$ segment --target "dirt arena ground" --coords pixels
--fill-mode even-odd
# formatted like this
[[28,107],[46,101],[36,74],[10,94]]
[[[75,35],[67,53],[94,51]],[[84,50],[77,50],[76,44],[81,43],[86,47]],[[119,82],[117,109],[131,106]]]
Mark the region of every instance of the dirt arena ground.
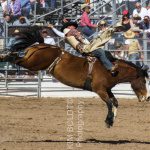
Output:
[[[0,97],[0,150],[65,150],[69,149],[78,150],[135,150],[150,150],[150,102],[139,103],[137,100],[130,100],[120,99],[119,102],[120,105],[118,111],[118,115],[114,124],[113,128],[106,128],[104,121],[106,116],[107,111],[105,104],[101,100],[97,99],[83,99],[79,98],[73,99],[61,98],[63,99],[48,98],[44,99],[28,98],[16,98],[14,97],[6,98]],[[83,142],[78,143],[79,139]]]

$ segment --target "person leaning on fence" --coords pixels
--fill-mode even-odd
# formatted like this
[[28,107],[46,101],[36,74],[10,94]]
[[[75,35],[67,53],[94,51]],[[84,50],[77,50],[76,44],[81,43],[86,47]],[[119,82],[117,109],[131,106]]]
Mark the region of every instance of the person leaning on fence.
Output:
[[[106,68],[106,69],[110,71],[112,76],[115,76],[119,73],[116,71],[117,65],[113,65],[106,56],[105,53],[105,51],[103,49],[103,45],[110,40],[112,33],[114,32],[113,29],[110,29],[104,32],[90,43],[87,39],[83,37],[79,31],[77,29],[78,25],[76,23],[70,22],[71,23],[66,23],[62,28],[61,30],[64,32],[65,36],[66,39],[69,44],[76,50],[80,53],[88,55],[89,53],[92,56],[97,57],[103,64]],[[72,26],[76,27],[73,30]]]
[[89,37],[94,34],[94,32],[93,28],[97,28],[98,26],[96,24],[92,24],[90,19],[88,15],[90,12],[91,6],[88,4],[82,4],[81,7],[81,11],[82,9],[83,13],[81,17],[80,24],[81,25],[83,34],[87,37]]
[[141,67],[140,60],[142,56],[140,51],[142,50],[138,40],[136,39],[135,38],[135,34],[132,30],[128,30],[128,31],[124,33],[124,37],[126,38],[125,45],[126,45],[126,49],[128,52],[128,60],[135,64],[136,65],[140,67]]
[[141,24],[142,22],[141,17],[137,14],[135,14],[132,19],[133,21],[133,25],[134,27],[138,27],[141,28]]
[[100,21],[100,23],[98,25],[99,31],[102,32],[107,30],[107,22],[104,20]]
[[126,52],[124,50],[124,45],[119,41],[115,41],[114,46],[115,49],[114,54],[116,58],[121,59],[126,59]]

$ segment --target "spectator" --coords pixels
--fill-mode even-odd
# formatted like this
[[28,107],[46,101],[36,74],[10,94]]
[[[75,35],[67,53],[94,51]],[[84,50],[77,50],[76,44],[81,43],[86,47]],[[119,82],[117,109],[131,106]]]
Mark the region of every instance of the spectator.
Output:
[[143,20],[146,15],[147,17],[147,14],[148,12],[146,8],[142,7],[140,3],[138,1],[135,5],[135,8],[133,12],[133,16],[137,15],[136,14],[140,16],[142,19]]
[[7,13],[8,9],[7,11],[7,1],[6,0],[2,0],[0,1],[2,8],[3,14]]
[[150,7],[147,8],[147,13],[149,14],[147,14],[150,18]]
[[134,32],[135,36],[133,37],[138,39],[139,37],[140,39],[140,33],[143,31],[138,27],[135,27],[131,28],[131,31]]
[[83,9],[83,14],[82,14],[80,23],[82,27],[82,31],[84,35],[88,38],[92,35],[94,34],[94,32],[92,28],[94,28],[99,27],[95,24],[92,24],[90,19],[88,15],[90,12],[90,7],[91,9],[90,5],[86,4],[83,4],[81,7],[82,11]]
[[141,67],[141,65],[139,61],[140,59],[140,51],[138,50],[141,50],[141,47],[138,40],[136,39],[135,38],[135,33],[133,31],[129,30],[128,31],[124,33],[124,37],[128,40],[125,41],[126,47],[126,48],[128,51],[128,57],[131,62],[140,67]]
[[114,54],[116,58],[121,59],[125,59],[126,57],[126,52],[125,50],[124,52],[125,48],[121,42],[117,41],[116,42],[115,40],[114,47],[116,51],[114,51]]
[[140,27],[141,29],[141,21],[142,23],[141,18],[138,14],[135,14],[133,17],[132,22],[133,20],[133,26],[136,27]]
[[[50,0],[51,3],[50,4],[51,10],[54,10],[56,7],[56,0]],[[49,0],[45,0],[47,3],[48,5]]]
[[141,25],[141,29],[146,30],[150,29],[150,20],[149,16],[145,16],[143,21]]
[[132,26],[133,28],[133,23],[132,19],[129,18],[129,15],[123,15],[122,18],[122,26],[124,27],[124,31],[126,31],[130,29]]
[[21,1],[19,0],[11,0],[10,7],[10,11],[11,17],[12,15],[15,19],[16,18],[21,15]]
[[21,0],[21,14],[26,17],[28,18],[30,14],[31,4],[30,5],[30,0]]
[[20,17],[19,18],[19,19],[15,21],[14,20],[13,26],[29,26],[30,24],[29,20],[26,18],[28,17],[22,16]]
[[37,0],[30,0],[30,2],[32,14],[34,13],[34,8],[36,1]]
[[128,8],[130,14],[132,14],[134,9],[134,7],[137,2],[138,1],[140,0],[122,0],[122,3],[125,3]]
[[48,35],[48,33],[47,29],[43,29],[42,32],[42,37],[44,38],[44,42],[45,44],[56,45],[56,44],[54,39]]
[[8,26],[12,26],[13,25],[13,21],[12,16],[8,15],[10,14],[5,13],[3,16],[5,21],[5,23],[6,21]]
[[107,22],[103,20],[101,22],[100,20],[99,27],[100,32],[102,32],[106,30],[107,28]]

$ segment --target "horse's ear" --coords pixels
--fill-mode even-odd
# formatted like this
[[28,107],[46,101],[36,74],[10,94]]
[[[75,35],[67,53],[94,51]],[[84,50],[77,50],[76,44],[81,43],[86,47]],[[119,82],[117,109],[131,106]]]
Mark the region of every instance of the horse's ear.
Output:
[[149,66],[147,65],[143,65],[142,69],[144,73],[144,76],[147,78],[149,78],[148,71],[149,70]]
[[149,70],[149,66],[147,65],[143,65],[141,68],[142,70],[147,71]]

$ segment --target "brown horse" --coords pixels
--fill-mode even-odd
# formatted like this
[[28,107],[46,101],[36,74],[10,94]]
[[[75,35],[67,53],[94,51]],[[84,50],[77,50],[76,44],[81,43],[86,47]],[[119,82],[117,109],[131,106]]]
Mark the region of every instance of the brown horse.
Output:
[[[26,51],[26,55],[22,58],[17,58],[13,63],[17,64],[23,67],[33,71],[43,70],[48,68],[50,74],[51,74],[57,79],[61,82],[67,85],[78,88],[85,89],[85,82],[87,78],[88,72],[88,67],[89,65],[87,59],[74,56],[58,47],[44,44],[40,44],[35,46],[29,47]],[[98,61],[95,62],[91,74],[91,90],[99,95],[103,101],[107,104],[108,109],[108,113],[105,121],[108,127],[112,126],[117,112],[118,102],[111,90],[116,84],[126,82],[130,82],[133,89],[139,100],[140,101],[149,99],[149,94],[148,96],[149,91],[147,89],[146,83],[146,79],[148,76],[147,70],[143,70],[131,63],[121,60],[117,60],[119,73],[116,77],[112,77],[109,71],[107,71],[105,67]],[[10,61],[7,57],[2,59],[6,61]]]

